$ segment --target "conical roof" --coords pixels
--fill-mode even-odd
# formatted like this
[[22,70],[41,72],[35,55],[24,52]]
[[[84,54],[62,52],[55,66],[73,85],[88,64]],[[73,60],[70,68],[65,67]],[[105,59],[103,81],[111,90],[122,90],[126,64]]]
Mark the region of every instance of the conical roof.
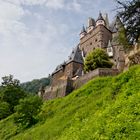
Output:
[[86,30],[83,24],[82,28],[81,33],[86,32]]
[[98,18],[97,17],[97,21],[100,20],[104,20],[103,16],[102,15],[100,11]]
[[94,19],[90,17],[88,19],[88,27],[93,26],[97,25],[96,24]]

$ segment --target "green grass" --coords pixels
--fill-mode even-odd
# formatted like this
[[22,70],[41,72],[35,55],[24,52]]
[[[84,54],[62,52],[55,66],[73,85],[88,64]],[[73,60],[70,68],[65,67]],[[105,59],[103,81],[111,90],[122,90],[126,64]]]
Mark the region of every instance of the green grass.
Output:
[[75,91],[66,97],[49,101],[44,104],[42,111],[39,115],[40,121],[37,125],[29,129],[23,131],[16,135],[17,129],[13,122],[12,117],[6,119],[0,122],[0,140],[12,139],[13,140],[139,140],[140,138],[140,66],[133,66],[130,70],[115,77],[111,77],[97,78],[94,80],[89,81],[89,82],[79,89]]

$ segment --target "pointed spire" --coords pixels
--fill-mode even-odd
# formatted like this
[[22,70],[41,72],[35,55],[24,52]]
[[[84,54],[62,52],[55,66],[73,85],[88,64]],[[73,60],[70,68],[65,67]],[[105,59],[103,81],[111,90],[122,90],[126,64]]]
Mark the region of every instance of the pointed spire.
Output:
[[83,25],[81,32],[81,33],[86,32],[85,26]]
[[109,23],[108,14],[106,12],[104,18],[106,25],[106,26],[109,30]]
[[101,12],[99,12],[99,15],[97,21],[100,20],[104,20]]
[[90,17],[88,19],[88,27],[92,26],[96,26],[94,25],[96,24],[94,19]]

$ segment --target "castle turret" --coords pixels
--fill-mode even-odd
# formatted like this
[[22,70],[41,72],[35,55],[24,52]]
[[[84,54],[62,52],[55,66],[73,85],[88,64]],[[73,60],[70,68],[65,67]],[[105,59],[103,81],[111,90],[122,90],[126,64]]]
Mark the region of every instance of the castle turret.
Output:
[[85,29],[84,25],[83,25],[80,35],[80,39],[84,37],[86,34],[87,33]]
[[105,23],[107,28],[109,29],[109,23],[108,14],[106,12],[104,16]]
[[87,33],[94,29],[94,28],[96,24],[94,19],[90,17],[89,16],[88,21]]
[[104,25],[105,27],[106,24],[104,19],[101,13],[99,13],[99,16],[96,22],[96,26],[100,25]]

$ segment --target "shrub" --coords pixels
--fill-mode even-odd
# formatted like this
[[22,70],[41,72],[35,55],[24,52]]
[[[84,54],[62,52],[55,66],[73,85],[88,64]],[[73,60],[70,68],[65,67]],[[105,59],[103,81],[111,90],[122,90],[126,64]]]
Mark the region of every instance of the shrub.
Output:
[[85,71],[89,71],[93,70],[97,68],[111,68],[113,64],[112,65],[112,61],[111,63],[107,54],[104,50],[98,48],[96,49],[87,56],[85,60],[85,65],[84,63],[85,67],[84,66],[85,70]]
[[37,96],[29,96],[31,97],[27,97],[23,99],[22,98],[19,102],[19,106],[18,104],[15,108],[15,112],[16,111],[14,119],[16,124],[21,125],[21,127],[25,128],[31,126],[36,123],[38,119],[37,120],[37,116],[41,109],[41,106],[43,103],[41,98]]

